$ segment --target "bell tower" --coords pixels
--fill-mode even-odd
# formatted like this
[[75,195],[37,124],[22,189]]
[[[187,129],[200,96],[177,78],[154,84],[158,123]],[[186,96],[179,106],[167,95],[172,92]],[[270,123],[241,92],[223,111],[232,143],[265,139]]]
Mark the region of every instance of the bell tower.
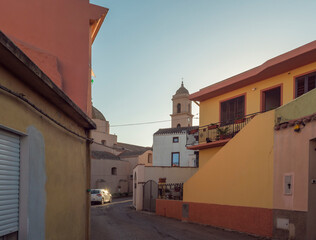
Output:
[[176,92],[172,99],[173,105],[173,111],[171,115],[171,126],[172,128],[181,127],[187,127],[192,126],[192,121],[193,117],[192,112],[192,103],[190,99],[189,101],[189,92],[184,86],[183,82],[182,80],[181,86]]

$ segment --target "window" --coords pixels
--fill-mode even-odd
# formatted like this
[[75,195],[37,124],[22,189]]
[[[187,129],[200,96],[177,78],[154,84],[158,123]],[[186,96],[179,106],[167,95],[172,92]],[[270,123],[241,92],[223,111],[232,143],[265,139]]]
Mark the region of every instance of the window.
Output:
[[245,96],[243,95],[244,96],[237,97],[233,99],[226,101],[220,103],[220,107],[221,117],[220,122],[221,120],[223,126],[224,125],[230,124],[234,122],[234,120],[241,118],[245,116]]
[[171,166],[174,167],[179,167],[180,165],[180,153],[178,152],[174,152],[172,153]]
[[316,72],[314,72],[297,78],[295,80],[295,96],[296,98],[302,95],[315,88],[316,84]]
[[152,154],[150,152],[148,155],[148,163],[152,163]]
[[178,143],[179,141],[179,137],[173,137],[173,143]]
[[191,104],[189,102],[188,107],[188,112],[191,113]]
[[117,168],[115,167],[114,166],[111,170],[111,174],[113,175],[117,175]]
[[262,90],[262,100],[261,98],[262,103],[262,107],[261,111],[265,112],[276,108],[280,106],[281,106],[282,102],[281,96],[282,96],[281,92],[282,90],[281,86],[266,90]]
[[177,124],[177,128],[180,128],[182,126],[179,124]]
[[177,113],[181,113],[181,104],[179,102],[177,105]]
[[101,141],[102,145],[106,145],[106,140],[103,140]]

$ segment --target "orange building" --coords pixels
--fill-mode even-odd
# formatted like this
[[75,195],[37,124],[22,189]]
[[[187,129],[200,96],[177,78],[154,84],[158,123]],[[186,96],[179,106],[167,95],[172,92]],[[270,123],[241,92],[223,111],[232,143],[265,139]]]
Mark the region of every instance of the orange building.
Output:
[[[316,112],[316,105],[311,103],[316,93],[316,59],[316,40],[303,46],[269,60],[260,66],[207,87],[191,95],[190,99],[198,103],[200,107],[200,122],[199,131],[195,134],[199,139],[199,144],[187,147],[193,150],[200,150],[200,170],[184,183],[183,203],[178,206],[183,209],[181,218],[192,222],[196,222],[268,237],[276,236],[282,239],[294,238],[299,239],[312,239],[305,236],[315,236],[315,231],[310,226],[312,219],[306,200],[315,193],[308,191],[310,178],[303,175],[308,173],[309,154],[308,141],[316,137],[304,131],[300,131],[304,144],[304,171],[297,166],[287,168],[286,165],[300,160],[298,154],[289,161],[282,156],[292,157],[286,154],[287,148],[283,135],[275,130],[275,126],[299,119],[298,126],[302,125],[303,118]],[[157,213],[168,215],[169,205],[165,202],[158,200],[157,205]],[[291,146],[302,145],[297,139],[290,141]],[[174,204],[169,209],[174,212]],[[293,182],[294,174],[297,181]],[[316,122],[312,122],[311,129]],[[303,218],[305,223],[300,223]],[[293,131],[293,125],[289,131]],[[300,193],[304,194],[299,198]]]
[[103,8],[89,3],[89,0],[69,0],[65,1],[61,0],[52,1],[48,0],[40,0],[18,1],[0,1],[0,30],[7,35],[37,66],[82,109],[86,113],[91,117],[91,46],[107,13],[108,9]]

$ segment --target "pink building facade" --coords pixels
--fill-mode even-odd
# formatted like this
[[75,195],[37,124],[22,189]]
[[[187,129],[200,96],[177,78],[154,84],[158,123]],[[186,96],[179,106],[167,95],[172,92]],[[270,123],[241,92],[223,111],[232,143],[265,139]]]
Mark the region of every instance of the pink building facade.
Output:
[[91,117],[91,46],[109,9],[90,4],[88,0],[34,0],[22,1],[12,0],[12,1],[0,1],[0,29],[4,33],[22,50],[26,53],[29,58],[60,88],[86,113]]

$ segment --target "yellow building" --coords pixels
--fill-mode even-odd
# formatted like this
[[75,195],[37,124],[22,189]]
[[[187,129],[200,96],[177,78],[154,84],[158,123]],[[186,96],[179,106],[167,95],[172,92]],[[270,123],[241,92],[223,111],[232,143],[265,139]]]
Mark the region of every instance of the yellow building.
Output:
[[[304,98],[307,93],[316,87],[316,40],[303,46],[269,60],[260,66],[207,87],[191,95],[190,99],[198,103],[200,107],[200,125],[198,133],[191,133],[199,137],[199,144],[187,147],[193,150],[200,150],[200,170],[184,184],[183,208],[182,219],[263,236],[293,237],[293,232],[297,239],[305,239],[300,233],[304,231],[304,227],[299,224],[299,218],[306,213],[306,209],[300,208],[301,215],[294,213],[296,207],[290,208],[284,203],[278,205],[282,208],[275,210],[275,199],[287,201],[282,197],[285,193],[274,192],[277,185],[279,190],[292,185],[284,185],[283,178],[275,175],[275,159],[281,154],[278,149],[287,149],[281,142],[276,143],[275,126],[283,121],[282,116],[288,116],[283,111],[278,118],[274,109],[281,109],[284,104],[295,106],[293,102],[297,97]],[[304,116],[304,106],[296,107],[297,114],[291,115],[286,121]],[[312,104],[309,114],[316,112],[316,104]],[[285,170],[279,170],[283,175]],[[314,90],[311,94],[316,94]]]
[[89,239],[89,220],[90,198],[89,194],[90,170],[90,145],[89,130],[95,128],[94,122],[62,91],[17,47],[0,31],[0,179],[1,184],[0,193],[0,238],[11,239]]

